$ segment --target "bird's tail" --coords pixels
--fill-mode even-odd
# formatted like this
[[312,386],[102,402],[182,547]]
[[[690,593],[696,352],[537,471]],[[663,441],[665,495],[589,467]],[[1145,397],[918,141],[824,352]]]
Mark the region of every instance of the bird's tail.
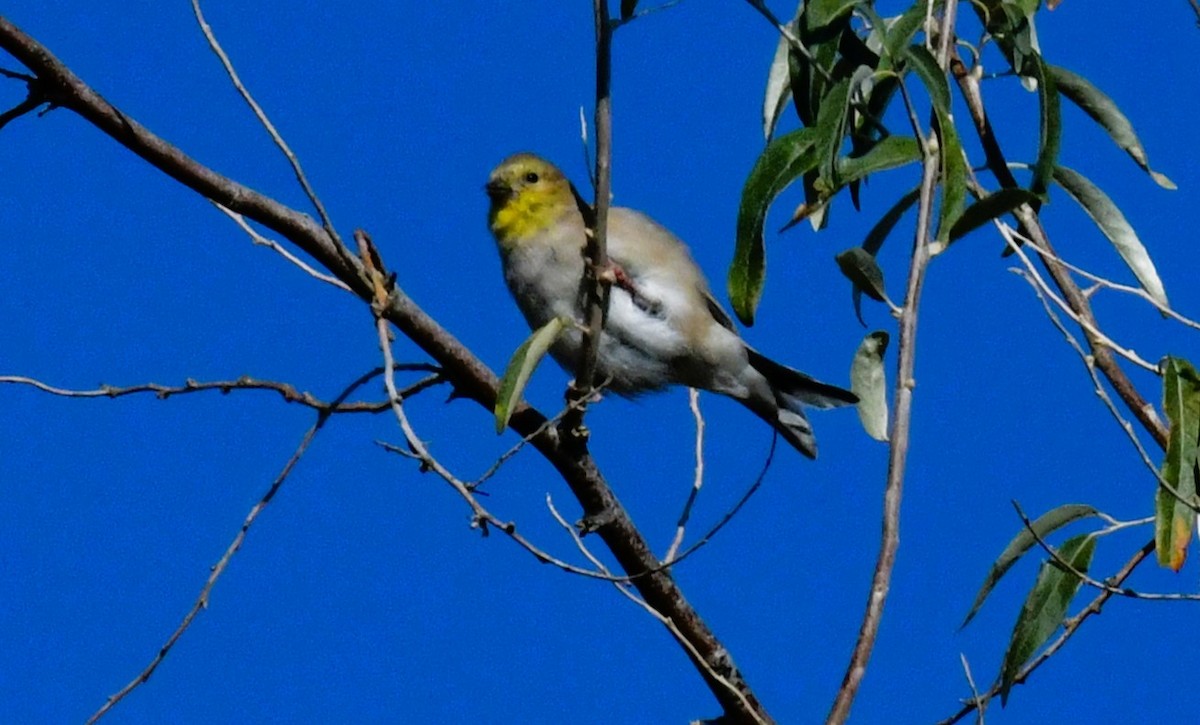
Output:
[[804,411],[805,406],[823,409],[838,407],[859,402],[857,396],[848,390],[821,382],[801,372],[773,361],[752,349],[748,349],[750,363],[769,383],[775,398],[773,406],[760,405],[751,407],[770,424],[794,447],[807,457],[816,459],[817,447],[812,428]]

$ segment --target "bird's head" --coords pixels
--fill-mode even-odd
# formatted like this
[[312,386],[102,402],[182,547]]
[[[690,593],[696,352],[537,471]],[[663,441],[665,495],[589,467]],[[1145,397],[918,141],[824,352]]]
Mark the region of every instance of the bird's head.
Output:
[[519,153],[505,159],[490,174],[485,190],[491,202],[488,219],[490,229],[503,248],[516,246],[534,237],[556,223],[564,214],[577,213],[577,207],[570,183],[561,171],[551,163],[531,153]]

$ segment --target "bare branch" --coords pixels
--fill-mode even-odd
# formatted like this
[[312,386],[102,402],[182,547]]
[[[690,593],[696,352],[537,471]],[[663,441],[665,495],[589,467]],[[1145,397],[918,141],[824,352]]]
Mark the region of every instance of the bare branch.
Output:
[[192,0],[191,5],[198,24],[211,49],[217,56],[238,93],[250,107],[256,117],[290,164],[298,182],[320,216],[325,230],[335,244],[341,248],[345,246],[336,231],[321,201],[303,171],[299,160],[241,81],[231,61],[217,40],[211,28],[204,17],[198,0]]
[[178,627],[166,641],[146,668],[123,688],[108,698],[104,705],[88,718],[87,725],[95,723],[130,693],[148,680],[200,612],[208,606],[209,595],[220,577],[244,542],[249,529],[278,492],[282,485],[337,407],[359,387],[378,375],[378,371],[372,371],[350,383],[327,409],[319,411],[315,422],[304,435],[296,449],[265,493],[252,508],[244,520],[239,531],[211,571],[197,599]]
[[611,44],[613,27],[609,17],[607,0],[593,0],[596,56],[596,91],[595,124],[596,134],[595,201],[591,207],[575,192],[576,200],[585,221],[586,232],[585,267],[582,289],[585,296],[584,328],[576,376],[567,397],[571,409],[560,425],[560,434],[581,451],[586,449],[586,430],[582,425],[587,406],[580,404],[590,397],[596,374],[600,340],[608,309],[611,281],[604,271],[608,269],[607,242],[608,213],[611,200],[612,119],[611,114]]
[[1050,546],[1036,530],[1031,522],[1019,505],[1013,502],[1014,507],[1023,524],[1033,537],[1038,545],[1050,556],[1057,566],[1079,579],[1082,583],[1106,593],[1136,599],[1152,601],[1200,601],[1200,594],[1138,592],[1130,588],[1118,586],[1097,580],[1074,567],[1070,562],[1063,558],[1058,550]]
[[[992,128],[984,106],[979,81],[964,64],[956,49],[952,49],[951,68],[985,153],[988,167],[1003,187],[1014,188],[1018,186]],[[1168,431],[1151,404],[1147,402],[1113,357],[1111,350],[1087,333],[1088,343],[1099,369],[1128,408],[1159,445],[1165,449]],[[1061,292],[1065,301],[1077,315],[1094,329],[1099,329],[1087,298],[1071,277],[1069,271],[1055,260],[1057,255],[1038,217],[1031,209],[1026,208],[1018,211],[1022,234],[1032,239],[1044,253],[1041,257],[1042,264],[1053,279]]]
[[699,391],[694,388],[689,388],[689,407],[696,422],[695,451],[695,464],[693,484],[678,521],[676,532],[663,561],[672,563],[683,541],[686,527],[693,507],[703,483],[704,469],[703,446],[704,419],[699,408]]
[[[846,721],[863,678],[878,634],[899,544],[900,509],[910,437],[918,315],[923,282],[928,261],[934,199],[940,167],[938,147],[924,139],[922,172],[916,229],[904,303],[900,317],[896,387],[893,406],[895,412],[889,437],[889,461],[884,497],[881,541],[864,616],[844,677],[827,718],[829,725],[840,725]],[[945,3],[940,27],[937,59],[941,68],[946,69],[955,29],[957,0]],[[919,125],[913,115],[914,131],[921,137]]]
[[[286,402],[301,404],[321,412],[338,413],[379,413],[389,408],[387,401],[369,402],[331,403],[322,401],[306,391],[299,391],[290,384],[244,376],[235,380],[200,382],[188,379],[183,386],[167,386],[154,383],[148,383],[125,387],[103,385],[96,389],[76,390],[52,386],[33,378],[21,376],[0,376],[0,384],[9,384],[29,386],[53,395],[72,398],[115,398],[144,393],[152,393],[157,397],[164,400],[176,395],[215,390],[225,394],[235,390],[265,390],[277,392]],[[424,364],[398,364],[396,370],[415,370],[435,373],[404,389],[409,396],[444,381],[436,367]],[[368,380],[381,374],[384,369],[378,368],[364,375]]]
[[[694,661],[702,663],[709,678],[726,688],[727,692],[741,701],[745,712],[750,718],[746,721],[767,725],[770,721],[759,713],[759,708],[733,683],[706,663],[692,644],[683,634],[670,618],[666,617],[630,591],[628,587],[614,577],[613,583],[617,591],[634,603],[646,610],[650,615],[663,624],[677,641],[691,656]],[[555,519],[570,535],[582,553],[603,573],[609,573],[603,563],[590,551],[574,527],[567,523],[554,506],[548,493],[546,499],[548,508]]]
[[[567,572],[595,578],[608,579],[606,574],[577,567],[549,554],[518,533],[514,522],[501,520],[482,505],[469,486],[453,474],[450,470],[434,457],[412,427],[403,406],[403,396],[396,385],[392,370],[394,366],[388,321],[378,313],[386,307],[388,295],[386,274],[376,266],[377,253],[370,249],[372,245],[365,232],[358,230],[354,235],[360,246],[360,256],[375,282],[376,300],[372,306],[380,348],[384,359],[384,380],[391,408],[401,429],[412,456],[419,461],[423,469],[432,471],[446,482],[467,502],[473,513],[473,524],[486,534],[489,525],[501,531],[543,563],[553,564]],[[401,451],[389,446],[389,450]]]
[[349,286],[336,278],[318,271],[277,242],[262,235],[252,228],[242,215],[232,211],[217,202],[212,202],[220,211],[230,217],[251,239],[254,244],[265,246],[279,254],[288,261],[316,279],[348,292],[352,292]]
[[[1023,684],[1034,671],[1061,649],[1087,619],[1100,612],[1104,604],[1114,595],[1107,591],[1102,591],[1080,612],[1064,621],[1062,633],[1035,658],[1021,670],[1013,681],[1013,685]],[[1113,586],[1120,586],[1132,573],[1154,550],[1154,541],[1152,539],[1132,556],[1118,572],[1108,580]],[[969,701],[955,714],[941,721],[936,725],[953,725],[998,694],[1001,686],[997,684],[981,697],[976,697]]]
[[779,33],[788,43],[791,49],[803,56],[820,75],[828,82],[834,82],[829,71],[819,64],[805,45],[793,32],[772,13],[762,0],[746,0],[747,3],[757,11],[773,25]]
[[[1068,262],[1061,257],[1037,246],[1034,241],[1013,230],[1013,234],[1020,237],[1024,245],[1049,258],[1100,287],[1139,297],[1153,306],[1156,310],[1189,328],[1200,330],[1200,323],[1183,315],[1161,302],[1143,288],[1118,283],[1090,272],[1082,268]],[[1086,296],[1090,297],[1092,293],[1085,291]]]
[[960,653],[960,659],[968,685],[972,694],[972,701],[978,705],[976,725],[985,725],[984,720],[986,705],[986,700],[981,699],[978,689],[974,680],[970,666],[965,654]]

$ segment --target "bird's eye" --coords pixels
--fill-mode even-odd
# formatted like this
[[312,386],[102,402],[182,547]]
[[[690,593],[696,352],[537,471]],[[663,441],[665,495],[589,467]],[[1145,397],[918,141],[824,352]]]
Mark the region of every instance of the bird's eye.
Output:
[[538,174],[534,172],[530,172],[525,175],[524,179],[528,183],[533,184],[538,182],[539,178]]

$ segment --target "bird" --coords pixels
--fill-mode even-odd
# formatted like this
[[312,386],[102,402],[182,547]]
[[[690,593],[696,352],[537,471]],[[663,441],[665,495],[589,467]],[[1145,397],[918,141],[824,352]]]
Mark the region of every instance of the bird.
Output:
[[[804,408],[833,408],[858,402],[855,394],[773,361],[744,342],[730,317],[714,297],[704,275],[681,240],[647,215],[630,208],[614,207],[609,210],[607,228],[608,279],[612,281],[607,312],[599,343],[596,373],[607,389],[628,398],[680,384],[725,395],[738,401],[771,426],[805,457],[816,459],[818,446]],[[586,226],[572,183],[556,165],[532,153],[524,152],[505,157],[490,173],[484,189],[489,198],[488,225],[497,245],[506,285],[530,327],[536,331],[556,318],[573,320],[550,348],[550,355],[570,374],[576,373],[581,353],[587,294],[584,286]]]

